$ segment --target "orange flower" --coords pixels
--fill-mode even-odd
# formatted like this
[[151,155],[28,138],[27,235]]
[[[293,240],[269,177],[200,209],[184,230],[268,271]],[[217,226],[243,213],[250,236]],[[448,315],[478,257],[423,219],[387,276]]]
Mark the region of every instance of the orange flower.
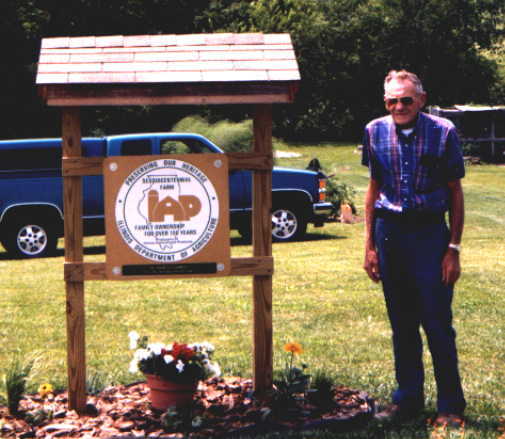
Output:
[[289,342],[291,343],[287,343],[284,347],[284,349],[286,352],[290,352],[293,354],[301,354],[303,353],[303,349],[301,345],[301,344],[294,342]]

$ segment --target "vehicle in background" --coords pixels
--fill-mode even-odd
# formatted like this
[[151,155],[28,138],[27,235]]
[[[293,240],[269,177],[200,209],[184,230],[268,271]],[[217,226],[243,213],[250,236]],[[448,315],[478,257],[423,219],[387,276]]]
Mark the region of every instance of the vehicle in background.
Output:
[[[49,255],[56,250],[57,241],[63,234],[63,181],[61,173],[61,139],[0,140],[0,242],[12,256],[27,258]],[[327,219],[332,209],[331,203],[325,201],[325,176],[320,172],[274,167],[272,174],[272,237],[274,241],[290,241],[304,238],[308,222],[321,227]],[[199,153],[225,153],[202,135],[184,133],[140,133],[82,139],[82,155],[86,157],[104,157],[130,155],[186,154]],[[231,170],[229,176],[230,208],[230,228],[238,230],[243,237],[251,236],[252,172],[247,170]],[[103,176],[83,176],[83,223],[85,235],[104,234],[104,207]]]

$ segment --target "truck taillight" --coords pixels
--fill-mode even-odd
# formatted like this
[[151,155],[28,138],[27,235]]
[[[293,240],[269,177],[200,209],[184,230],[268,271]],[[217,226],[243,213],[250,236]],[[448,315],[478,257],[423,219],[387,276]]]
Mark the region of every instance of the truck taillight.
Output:
[[326,179],[320,179],[319,182],[319,201],[321,202],[326,200]]

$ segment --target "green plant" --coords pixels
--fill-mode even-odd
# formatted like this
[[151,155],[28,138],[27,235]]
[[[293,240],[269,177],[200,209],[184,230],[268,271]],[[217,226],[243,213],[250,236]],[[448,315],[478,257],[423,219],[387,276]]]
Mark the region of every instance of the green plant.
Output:
[[178,431],[182,429],[187,429],[188,423],[190,409],[184,409],[173,407],[169,407],[161,416],[161,421],[163,426],[165,430],[170,431]]
[[289,353],[283,374],[283,379],[280,384],[291,394],[298,393],[305,393],[308,388],[310,376],[304,373],[304,371],[308,366],[302,363],[301,368],[294,366],[294,357],[303,353],[303,348],[299,343],[291,342],[284,345],[284,350]]
[[88,374],[86,381],[86,392],[91,395],[96,395],[105,389],[107,386],[112,385],[113,381],[111,374],[107,373],[108,372],[98,370],[94,370]]
[[219,376],[221,372],[219,366],[216,362],[212,362],[211,358],[214,352],[214,347],[211,343],[186,344],[182,344],[175,342],[173,344],[153,343],[148,343],[148,338],[145,336],[141,337],[134,331],[129,333],[130,341],[130,348],[135,349],[134,356],[130,364],[130,372],[135,373],[140,371],[146,374],[152,374],[168,380],[179,383],[185,383],[192,382],[209,378],[213,376]]
[[24,417],[25,421],[33,426],[37,426],[47,421],[52,420],[54,415],[54,411],[52,406],[48,407],[45,407],[31,411],[27,412]]
[[[235,122],[227,120],[221,120],[214,123],[209,122],[200,116],[187,116],[176,123],[172,129],[175,132],[186,132],[197,133],[206,137],[227,152],[246,152],[251,150],[253,142],[253,123],[251,119],[247,119],[239,122]],[[280,143],[277,138],[272,140],[274,150],[276,145]],[[171,153],[178,152],[174,150]]]
[[195,406],[191,405],[191,406],[179,408],[173,407],[169,407],[161,416],[161,422],[165,431],[183,431],[187,433],[195,429],[199,429],[203,427],[206,421],[205,416],[198,414],[198,410],[195,409]]
[[302,363],[301,368],[295,366],[294,363],[295,356],[303,353],[303,347],[298,343],[291,342],[284,345],[284,350],[289,354],[286,360],[284,369],[278,375],[274,382],[274,389],[271,394],[270,403],[272,414],[279,417],[291,417],[296,416],[299,411],[299,402],[303,400],[309,387],[310,379],[310,375],[305,373],[306,365]]
[[183,154],[187,153],[187,146],[179,142],[167,141],[163,143],[162,148],[162,153],[165,154]]
[[308,391],[307,396],[310,402],[316,406],[322,409],[330,406],[334,404],[334,397],[335,393],[334,386],[334,380],[330,377],[323,371],[318,371],[313,377],[311,381],[311,385]]
[[340,213],[341,207],[343,204],[347,204],[351,206],[353,213],[356,213],[355,201],[356,191],[353,186],[341,181],[334,175],[330,175],[327,180],[326,185],[326,197],[328,201],[332,203],[333,207],[332,216],[337,217]]
[[19,356],[16,356],[9,365],[6,373],[4,377],[4,384],[7,397],[7,403],[9,411],[13,416],[19,415],[19,403],[21,400],[24,393],[26,393],[27,382],[31,375],[36,360],[32,359],[29,359],[22,361]]
[[210,123],[200,116],[188,116],[180,121],[173,127],[173,131],[178,132],[192,132],[200,134],[217,144],[221,148],[227,152],[234,152],[247,151],[251,149],[253,136],[252,129],[252,120],[246,120],[239,122],[234,122],[226,120],[219,121],[215,123]]

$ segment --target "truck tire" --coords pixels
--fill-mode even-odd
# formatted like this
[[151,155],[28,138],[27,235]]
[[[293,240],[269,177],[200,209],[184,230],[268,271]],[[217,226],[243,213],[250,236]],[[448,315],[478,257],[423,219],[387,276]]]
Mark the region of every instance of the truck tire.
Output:
[[276,242],[285,242],[294,241],[302,239],[305,235],[307,227],[307,218],[302,209],[292,206],[277,206],[272,209],[272,239]]
[[58,239],[55,228],[48,220],[43,218],[34,220],[34,219],[20,217],[11,219],[7,225],[5,234],[2,243],[8,252],[15,258],[33,258],[49,256],[55,253]]

